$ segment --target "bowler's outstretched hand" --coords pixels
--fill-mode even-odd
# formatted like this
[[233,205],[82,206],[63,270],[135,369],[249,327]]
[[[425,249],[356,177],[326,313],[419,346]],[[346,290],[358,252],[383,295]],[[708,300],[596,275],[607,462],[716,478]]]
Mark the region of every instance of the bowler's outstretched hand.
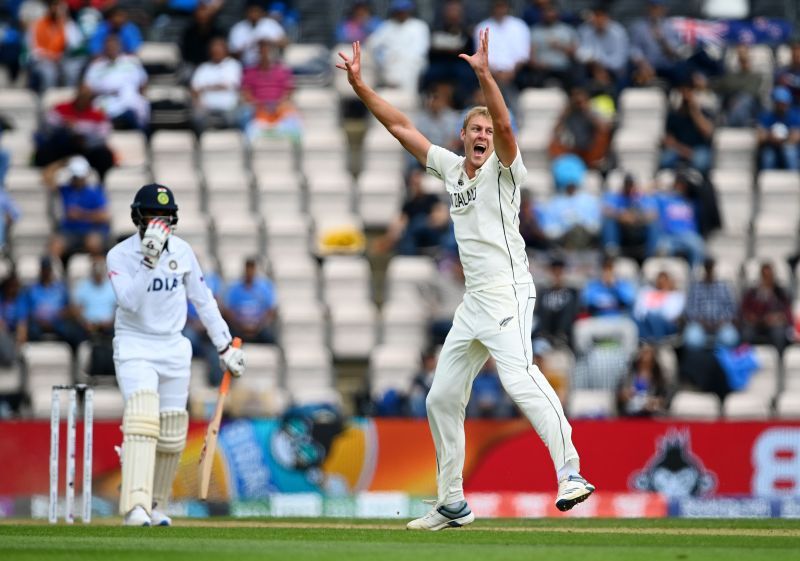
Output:
[[479,39],[476,51],[473,55],[461,54],[457,56],[469,63],[474,72],[477,74],[483,71],[489,71],[488,51],[489,41],[489,29],[487,28],[479,31]]
[[353,86],[359,81],[361,80],[360,65],[361,53],[360,41],[354,41],[352,44],[352,58],[350,58],[342,52],[338,52],[339,57],[344,61],[336,65],[336,67],[346,71],[349,83]]

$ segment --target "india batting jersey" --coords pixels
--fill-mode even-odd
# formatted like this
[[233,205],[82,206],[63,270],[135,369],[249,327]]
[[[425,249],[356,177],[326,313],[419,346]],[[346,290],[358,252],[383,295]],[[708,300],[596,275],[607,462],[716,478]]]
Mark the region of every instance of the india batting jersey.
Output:
[[520,188],[527,174],[519,150],[510,167],[504,167],[494,151],[477,171],[474,179],[469,179],[464,166],[465,158],[433,144],[427,154],[427,173],[444,181],[450,200],[450,214],[454,223],[456,239],[465,276],[465,285],[468,292],[482,290],[499,286],[532,282],[523,238],[519,232]]
[[205,282],[197,259],[188,243],[175,236],[170,236],[156,268],[152,270],[142,264],[141,240],[138,233],[121,242],[109,251],[107,258],[108,274],[114,290],[118,307],[115,320],[115,336],[140,335],[162,336],[166,339],[179,335],[185,326],[187,314],[187,297],[193,303],[204,326],[217,349],[223,349],[231,340],[229,330],[219,311],[216,301]]

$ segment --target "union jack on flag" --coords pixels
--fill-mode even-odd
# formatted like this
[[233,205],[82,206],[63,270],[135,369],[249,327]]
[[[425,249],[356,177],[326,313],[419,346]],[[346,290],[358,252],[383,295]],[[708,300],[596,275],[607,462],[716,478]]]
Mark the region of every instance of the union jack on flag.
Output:
[[725,42],[725,37],[728,31],[728,23],[721,21],[714,21],[691,18],[679,17],[674,17],[669,19],[673,28],[679,36],[682,42],[693,47],[700,43],[723,46]]

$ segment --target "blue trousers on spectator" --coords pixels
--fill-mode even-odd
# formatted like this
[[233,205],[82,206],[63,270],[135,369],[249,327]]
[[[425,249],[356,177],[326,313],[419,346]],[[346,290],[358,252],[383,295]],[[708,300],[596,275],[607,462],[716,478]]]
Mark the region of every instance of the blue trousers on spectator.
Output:
[[668,320],[661,315],[656,313],[647,313],[644,318],[636,319],[636,323],[639,330],[639,335],[640,339],[651,341],[657,341],[662,339],[667,336],[672,335],[677,333],[677,324]]
[[685,231],[674,234],[661,233],[658,239],[658,249],[660,253],[671,255],[680,254],[686,254],[692,266],[697,266],[702,265],[705,258],[705,246],[703,238],[697,232]]
[[710,147],[704,146],[697,146],[692,148],[692,154],[691,159],[687,160],[679,155],[674,149],[666,149],[662,152],[660,164],[660,168],[667,168],[671,169],[675,168],[680,161],[687,163],[693,168],[704,174],[708,172],[711,167],[712,159],[712,151]]
[[[684,344],[689,347],[700,348],[707,346],[708,342],[709,334],[699,322],[689,322],[685,328],[683,335]],[[739,343],[739,334],[735,327],[730,323],[725,323],[718,328],[715,335],[715,344],[726,347],[733,347]]]
[[798,145],[786,143],[779,145],[766,145],[762,147],[760,154],[760,169],[775,169],[800,170],[800,154],[798,151]]
[[0,188],[5,188],[5,177],[9,168],[10,164],[10,153],[6,150],[0,149]]
[[630,238],[643,235],[646,254],[649,256],[654,254],[657,248],[658,234],[658,229],[656,221],[651,223],[637,227],[626,226],[621,224],[613,218],[605,217],[602,223],[601,237],[603,246],[607,251],[613,253],[620,248],[623,244],[630,243]]

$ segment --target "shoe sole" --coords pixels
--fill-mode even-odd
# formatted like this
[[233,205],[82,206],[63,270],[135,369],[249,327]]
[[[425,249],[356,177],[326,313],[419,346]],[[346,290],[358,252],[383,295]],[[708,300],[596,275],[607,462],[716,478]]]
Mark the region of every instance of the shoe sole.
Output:
[[475,516],[471,511],[468,515],[455,519],[449,521],[433,527],[427,528],[421,528],[407,526],[407,530],[418,530],[437,531],[449,528],[460,528],[475,521]]
[[571,510],[575,506],[583,502],[589,498],[594,491],[594,487],[590,488],[586,487],[585,490],[586,492],[576,497],[573,497],[569,499],[561,499],[556,502],[555,506],[559,511],[564,512]]

